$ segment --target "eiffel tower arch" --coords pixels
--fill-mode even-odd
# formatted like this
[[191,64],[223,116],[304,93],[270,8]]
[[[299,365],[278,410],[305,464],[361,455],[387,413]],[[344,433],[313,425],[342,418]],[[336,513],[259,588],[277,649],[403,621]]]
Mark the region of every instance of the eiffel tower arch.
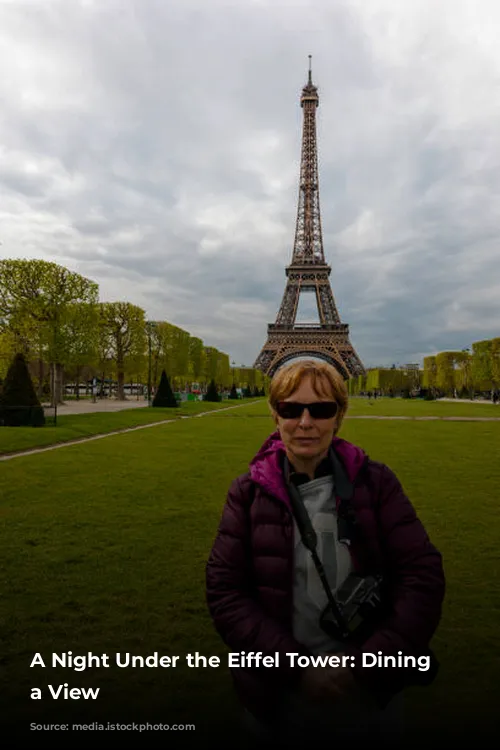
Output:
[[283,352],[278,352],[275,356],[274,361],[270,363],[269,372],[273,374],[278,369],[289,361],[301,357],[321,359],[327,362],[337,369],[345,380],[349,378],[349,373],[345,367],[342,357],[335,352],[328,352],[318,348],[317,350],[310,346],[301,347],[299,346],[294,347],[290,346]]
[[[274,324],[269,324],[267,340],[253,366],[271,376],[286,362],[300,356],[313,356],[329,362],[346,378],[366,373],[364,367],[349,338],[349,326],[340,320],[329,278],[332,268],[325,262],[320,212],[317,144],[316,135],[316,109],[319,105],[317,87],[312,84],[311,65],[309,61],[308,83],[303,87],[300,102],[303,109],[303,125],[299,193],[294,245],[291,263],[285,270],[287,281],[281,304]],[[317,305],[318,323],[296,323],[300,296],[304,293],[313,293]]]

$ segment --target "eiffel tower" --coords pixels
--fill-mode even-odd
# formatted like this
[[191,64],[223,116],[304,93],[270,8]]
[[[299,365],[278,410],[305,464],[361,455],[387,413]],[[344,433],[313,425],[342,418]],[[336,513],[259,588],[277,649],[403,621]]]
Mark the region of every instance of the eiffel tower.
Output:
[[[316,127],[316,109],[319,103],[317,87],[312,84],[311,58],[309,54],[309,67],[308,82],[302,90],[300,102],[303,109],[303,125],[299,197],[294,246],[291,264],[286,267],[287,283],[275,324],[269,324],[267,340],[254,364],[254,368],[261,370],[271,377],[283,363],[300,356],[310,356],[326,360],[336,368],[345,379],[365,373],[363,365],[349,339],[349,326],[341,321],[335,302],[329,279],[331,268],[326,262],[324,255],[320,213]],[[315,292],[319,323],[296,323],[299,299],[302,292]]]

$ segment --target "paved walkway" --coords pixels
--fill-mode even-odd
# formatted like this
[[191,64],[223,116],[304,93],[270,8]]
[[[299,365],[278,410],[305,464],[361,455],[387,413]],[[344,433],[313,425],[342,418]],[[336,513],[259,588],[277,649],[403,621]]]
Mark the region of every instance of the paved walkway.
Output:
[[[70,415],[99,412],[112,412],[136,408],[147,407],[148,403],[147,399],[142,398],[138,400],[133,397],[125,401],[119,401],[113,398],[97,399],[95,403],[91,399],[71,400],[57,407],[57,415]],[[53,412],[53,408],[48,404],[43,404],[49,416]]]

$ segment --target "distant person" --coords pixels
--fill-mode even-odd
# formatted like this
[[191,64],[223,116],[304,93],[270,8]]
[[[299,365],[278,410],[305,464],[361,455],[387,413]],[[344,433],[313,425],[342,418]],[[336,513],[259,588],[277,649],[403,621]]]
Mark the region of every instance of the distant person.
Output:
[[[250,462],[249,470],[232,482],[206,568],[207,605],[217,631],[231,652],[255,653],[279,659],[279,666],[237,664],[231,669],[235,690],[244,708],[244,727],[256,747],[283,745],[303,748],[323,738],[334,748],[336,741],[381,737],[386,744],[400,741],[401,707],[399,697],[406,686],[432,682],[437,665],[428,646],[440,621],[445,585],[441,555],[430,540],[395,474],[385,465],[371,460],[362,449],[336,436],[347,410],[348,396],[344,380],[330,364],[299,360],[277,371],[270,386],[269,401],[276,428]],[[287,652],[309,657],[330,654],[353,656],[342,666],[291,666]],[[345,603],[356,586],[370,596],[364,612],[349,600],[361,624],[357,629]],[[402,666],[363,666],[363,653],[390,660]],[[317,540],[316,562],[310,552]],[[318,564],[324,568],[323,583],[318,572]],[[374,657],[366,656],[369,665]]]

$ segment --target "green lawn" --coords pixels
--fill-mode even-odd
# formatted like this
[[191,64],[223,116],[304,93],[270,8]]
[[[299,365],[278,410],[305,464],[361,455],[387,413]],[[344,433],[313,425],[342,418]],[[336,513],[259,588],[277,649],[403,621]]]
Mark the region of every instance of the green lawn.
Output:
[[[182,655],[191,652],[224,656],[225,650],[207,615],[204,597],[204,568],[230,481],[247,467],[248,461],[272,428],[264,402],[228,412],[130,433],[1,463],[0,484],[2,598],[0,608],[2,647],[3,712],[16,727],[34,721],[111,721],[144,720],[197,723],[195,746],[205,744],[210,725],[228,732],[237,706],[225,669],[124,669],[114,668],[77,672],[61,668],[28,668],[35,651],[48,659],[53,652],[159,654]],[[451,717],[491,719],[498,702],[500,590],[498,489],[500,485],[500,423],[433,422],[352,420],[346,422],[342,435],[365,448],[374,457],[395,469],[432,538],[444,555],[448,584],[444,617],[434,645],[442,664],[440,678],[430,690],[409,692],[411,714],[419,725],[445,724]],[[71,687],[101,687],[98,701],[28,701],[29,688],[66,683]],[[186,734],[174,738],[187,744]]]
[[57,426],[49,424],[43,427],[0,427],[0,455],[84,438],[113,431],[182,417],[248,403],[252,403],[255,399],[242,399],[236,402],[228,400],[219,403],[211,402],[185,402],[177,408],[154,408],[150,407],[132,408],[114,412],[96,412],[84,414],[57,416]]
[[447,417],[451,416],[482,417],[496,417],[500,419],[500,404],[487,403],[481,402],[474,403],[459,401],[425,401],[420,399],[382,398],[370,401],[363,397],[350,398],[348,413],[352,415],[373,415],[417,417],[428,416]]
[[[242,399],[237,402],[225,401],[219,404],[206,402],[186,402],[178,409],[133,408],[117,412],[82,414],[78,415],[58,416],[56,426],[48,425],[42,428],[10,428],[0,427],[0,455],[60,443],[127,428],[195,414],[200,412],[229,407],[238,404],[253,403],[254,399]],[[350,400],[347,418],[364,416],[424,417],[495,417],[500,419],[500,406],[482,403],[440,402],[384,398],[370,401],[365,398],[354,398]],[[267,407],[262,407],[260,413],[267,413]],[[234,412],[235,417],[240,412]]]

